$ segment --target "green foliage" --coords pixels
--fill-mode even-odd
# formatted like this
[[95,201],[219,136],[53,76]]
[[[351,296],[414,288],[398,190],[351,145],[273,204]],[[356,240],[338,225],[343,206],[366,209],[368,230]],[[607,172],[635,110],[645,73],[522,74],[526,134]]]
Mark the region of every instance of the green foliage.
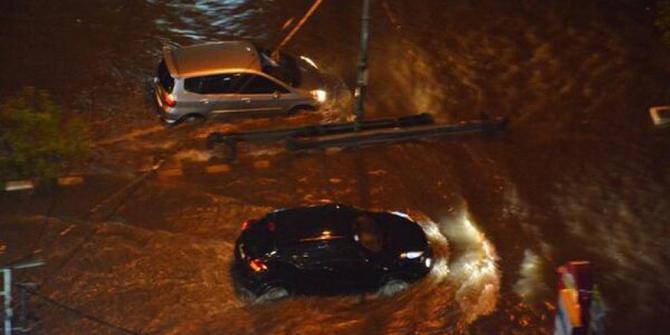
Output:
[[656,26],[661,30],[663,42],[667,45],[670,45],[670,1],[665,0],[657,2],[657,11]]
[[0,109],[0,180],[7,180],[25,178],[32,178],[43,181],[49,181],[57,177],[68,162],[87,152],[89,143],[83,123],[78,119],[64,117],[60,107],[53,102],[45,91],[38,91],[32,88],[26,88],[16,97],[8,99],[1,104]]

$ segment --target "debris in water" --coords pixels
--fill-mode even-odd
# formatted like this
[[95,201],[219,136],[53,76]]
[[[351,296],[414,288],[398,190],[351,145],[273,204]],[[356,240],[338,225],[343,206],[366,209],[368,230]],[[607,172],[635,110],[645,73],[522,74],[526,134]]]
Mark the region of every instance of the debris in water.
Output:
[[207,166],[205,169],[206,173],[213,174],[229,172],[230,170],[230,166],[226,164],[221,164],[217,165]]
[[670,106],[657,106],[655,107],[651,107],[649,111],[650,115],[655,126],[659,127],[663,127],[670,126]]
[[270,167],[270,162],[267,160],[260,160],[262,161],[257,161],[253,163],[254,168],[259,169],[266,169]]

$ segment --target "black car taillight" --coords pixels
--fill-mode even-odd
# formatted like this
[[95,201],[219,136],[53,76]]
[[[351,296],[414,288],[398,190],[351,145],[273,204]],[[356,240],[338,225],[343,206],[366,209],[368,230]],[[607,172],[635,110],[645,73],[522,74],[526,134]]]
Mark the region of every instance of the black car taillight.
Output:
[[249,267],[255,272],[259,272],[267,270],[267,267],[261,259],[256,258],[249,261]]

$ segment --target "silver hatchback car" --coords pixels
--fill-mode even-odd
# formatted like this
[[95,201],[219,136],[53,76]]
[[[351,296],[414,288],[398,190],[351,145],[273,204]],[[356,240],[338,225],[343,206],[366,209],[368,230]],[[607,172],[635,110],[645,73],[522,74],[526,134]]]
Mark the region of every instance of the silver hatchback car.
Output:
[[300,110],[316,110],[327,98],[327,93],[316,64],[304,55],[298,58],[282,53],[274,60],[266,50],[256,48],[251,42],[241,41],[223,42],[176,48],[163,48],[163,57],[159,64],[154,84],[155,100],[159,114],[164,122],[171,124],[186,120],[202,120],[219,116],[256,116],[286,114]]

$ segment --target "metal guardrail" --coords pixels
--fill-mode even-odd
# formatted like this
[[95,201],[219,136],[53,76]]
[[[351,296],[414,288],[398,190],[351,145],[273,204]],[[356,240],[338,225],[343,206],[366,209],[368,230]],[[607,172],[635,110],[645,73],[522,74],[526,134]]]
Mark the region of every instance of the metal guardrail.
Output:
[[377,129],[400,128],[433,124],[434,122],[433,118],[429,113],[420,114],[397,118],[388,118],[362,121],[357,124],[350,122],[344,123],[322,124],[305,126],[293,128],[286,128],[227,133],[215,132],[209,134],[207,138],[207,147],[211,149],[223,147],[226,151],[225,156],[227,160],[232,161],[236,159],[237,155],[237,144],[240,142],[250,142],[263,143],[287,141],[295,137],[314,137],[339,134],[349,134],[355,131],[357,126],[360,131]]
[[2,291],[0,291],[0,296],[3,301],[3,306],[2,310],[3,318],[3,325],[2,327],[4,335],[11,335],[13,331],[24,332],[30,327],[26,327],[27,321],[27,304],[25,295],[23,289],[27,287],[31,287],[32,284],[25,283],[21,286],[20,286],[22,294],[20,304],[20,327],[14,327],[13,324],[14,316],[12,288],[13,288],[12,277],[12,272],[15,270],[19,270],[37,267],[45,264],[45,262],[39,259],[27,259],[6,265],[0,268],[0,272],[2,273]]
[[504,130],[507,124],[507,118],[501,117],[489,120],[484,120],[468,121],[455,124],[443,124],[421,125],[404,128],[396,128],[365,130],[351,133],[330,135],[315,137],[293,137],[287,141],[287,148],[290,150],[302,150],[317,149],[331,147],[348,147],[375,144],[382,144],[421,139],[448,136],[470,134],[492,134]]

